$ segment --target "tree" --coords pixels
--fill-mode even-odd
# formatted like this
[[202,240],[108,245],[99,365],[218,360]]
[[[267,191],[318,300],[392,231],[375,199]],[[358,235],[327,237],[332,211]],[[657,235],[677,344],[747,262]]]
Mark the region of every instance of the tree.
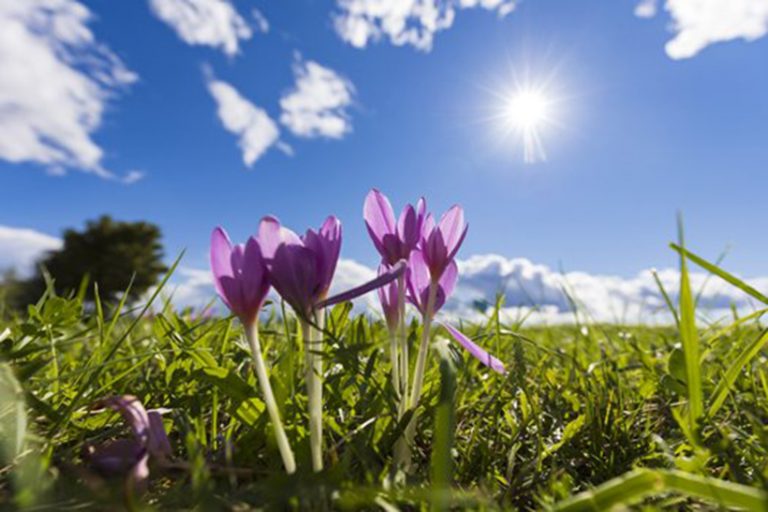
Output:
[[[162,263],[163,249],[160,240],[162,235],[158,226],[145,222],[118,222],[106,215],[95,221],[87,221],[85,230],[81,232],[71,229],[64,231],[62,248],[48,253],[39,263],[42,270],[49,273],[53,280],[57,293],[67,293],[77,291],[86,275],[90,282],[97,284],[100,299],[113,302],[125,292],[134,276],[128,299],[133,300],[145,293],[167,269]],[[40,294],[45,288],[45,281],[41,272],[27,284]],[[90,285],[85,295],[87,299],[93,300],[94,288]]]

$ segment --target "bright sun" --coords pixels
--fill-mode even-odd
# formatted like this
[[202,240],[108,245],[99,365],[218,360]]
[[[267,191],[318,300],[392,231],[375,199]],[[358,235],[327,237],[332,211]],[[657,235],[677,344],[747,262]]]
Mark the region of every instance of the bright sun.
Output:
[[541,139],[541,133],[552,121],[552,101],[543,89],[531,87],[521,87],[504,96],[501,117],[506,133],[514,133],[520,137],[526,164],[545,160],[546,156]]

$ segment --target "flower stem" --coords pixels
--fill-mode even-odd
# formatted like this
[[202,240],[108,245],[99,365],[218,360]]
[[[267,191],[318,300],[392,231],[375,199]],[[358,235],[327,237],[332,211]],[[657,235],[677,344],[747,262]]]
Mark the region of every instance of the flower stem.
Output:
[[274,428],[277,443],[283,462],[285,469],[288,474],[294,473],[296,468],[294,456],[287,437],[284,430],[279,411],[272,389],[261,350],[258,329],[258,323],[255,321],[250,325],[245,326],[246,337],[251,349],[254,370],[263,394],[266,407]]
[[430,333],[434,307],[436,299],[437,290],[437,286],[435,282],[431,282],[429,287],[427,304],[423,316],[423,322],[422,337],[418,353],[412,388],[408,408],[413,410],[418,406],[421,394],[426,366],[427,356],[429,348]]
[[320,351],[322,346],[322,332],[324,320],[322,311],[315,318],[317,328],[313,327],[307,322],[303,321],[302,326],[306,347],[305,351],[307,390],[309,406],[310,447],[313,471],[318,472],[323,470],[322,450],[322,375],[323,369]]
[[392,384],[397,397],[401,397],[399,360],[400,356],[398,348],[398,343],[397,328],[393,329],[389,329],[390,346],[391,372]]
[[403,274],[398,279],[398,324],[400,343],[400,353],[401,357],[400,366],[401,375],[400,379],[401,399],[401,404],[399,414],[400,418],[405,411],[409,389],[409,351],[406,330],[405,307],[405,298],[406,292],[405,275]]
[[[437,284],[432,282],[429,288],[427,305],[423,315],[423,324],[422,337],[417,356],[416,366],[414,372],[413,386],[407,401],[407,405],[403,407],[400,417],[408,410],[413,410],[413,414],[410,419],[404,433],[397,442],[395,447],[394,468],[404,467],[407,472],[411,466],[411,448],[414,439],[417,420],[417,414],[416,409],[419,403],[424,377],[429,346],[431,325],[437,292]],[[407,395],[402,399],[405,404]]]

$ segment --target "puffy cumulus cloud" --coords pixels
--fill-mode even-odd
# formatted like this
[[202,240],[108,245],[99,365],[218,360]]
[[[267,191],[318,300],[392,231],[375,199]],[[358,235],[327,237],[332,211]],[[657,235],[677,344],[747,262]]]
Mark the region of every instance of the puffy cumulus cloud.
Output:
[[183,41],[190,45],[201,45],[208,46],[222,50],[226,55],[233,56],[239,52],[239,41],[251,38],[253,33],[249,25],[228,0],[150,0],[150,7],[156,16],[171,27]]
[[[668,55],[674,59],[683,59],[692,57],[711,44],[739,39],[750,41],[763,37],[768,33],[768,0],[666,0],[665,7],[672,19],[672,28],[675,33],[674,38],[667,43],[665,48]],[[656,14],[657,1],[643,0],[636,6],[635,13],[642,17],[651,17]]]
[[354,87],[350,81],[332,70],[312,61],[304,61],[299,57],[294,64],[295,86],[281,98],[280,103],[282,110],[280,121],[295,135],[309,138],[322,137],[340,139],[352,129],[346,109],[353,99]]
[[[578,321],[586,323],[600,322],[617,323],[670,323],[672,319],[650,270],[645,270],[630,278],[577,272],[560,273],[522,258],[510,259],[497,255],[478,255],[459,262],[460,278],[455,292],[440,314],[447,320],[481,321],[486,320],[498,293],[504,297],[504,306],[500,316],[507,322],[523,321],[527,324],[554,324]],[[698,294],[698,314],[701,321],[714,321],[730,315],[732,306],[742,312],[750,312],[758,306],[740,291],[714,277],[694,272],[691,276],[692,289]],[[190,271],[179,285],[176,299],[181,299],[181,305],[205,306],[215,296],[208,272]],[[332,293],[340,292],[368,281],[375,276],[375,270],[352,260],[341,260],[337,268]],[[668,269],[656,272],[673,301],[677,300],[679,274],[677,270]],[[380,315],[377,296],[374,291],[356,300],[356,311]],[[768,290],[768,277],[749,280],[758,290]]]
[[107,47],[99,42],[88,27],[92,13],[82,4],[74,0],[1,0],[0,5],[0,118],[0,158],[12,162],[32,162],[44,165],[55,174],[61,174],[67,168],[75,168],[95,173],[104,177],[115,177],[102,166],[103,149],[92,139],[92,134],[100,126],[106,104],[116,91],[138,79]]
[[[504,297],[503,317],[508,321],[525,320],[530,323],[560,323],[578,320],[584,322],[643,323],[662,323],[672,321],[651,270],[645,270],[630,278],[581,272],[556,272],[546,266],[535,264],[526,259],[508,259],[498,255],[473,256],[459,263],[461,276],[453,299],[446,307],[446,314],[460,318],[481,320],[485,310],[491,307],[497,294]],[[690,277],[693,290],[699,292],[698,310],[702,320],[714,320],[730,313],[731,305],[742,311],[752,310],[755,306],[745,294],[721,281],[705,274],[693,272]],[[656,272],[672,300],[676,300],[679,281],[678,270],[668,269]],[[768,278],[759,278],[751,282],[759,289],[768,289]]]
[[481,8],[492,11],[503,17],[510,13],[515,7],[516,0],[401,0],[393,1],[371,0],[337,0],[338,11],[334,17],[334,25],[337,32],[343,40],[357,48],[365,48],[368,44],[386,38],[396,46],[409,45],[423,51],[430,51],[435,34],[452,26],[457,10],[469,8]]
[[58,238],[30,229],[20,228],[0,225],[0,271],[12,270],[23,276],[29,275],[33,270],[36,262],[49,251],[59,249],[62,245],[62,241]]
[[223,81],[216,79],[209,74],[207,81],[208,90],[213,97],[217,105],[217,115],[225,129],[238,137],[238,144],[241,150],[244,163],[250,167],[274,144],[288,153],[291,149],[279,142],[279,128],[265,110],[255,105],[242,96],[233,86]]

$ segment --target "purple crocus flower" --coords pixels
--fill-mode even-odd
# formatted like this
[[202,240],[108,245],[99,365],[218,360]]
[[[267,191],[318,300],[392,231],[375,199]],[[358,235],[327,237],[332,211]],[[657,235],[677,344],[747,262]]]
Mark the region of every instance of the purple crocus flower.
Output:
[[299,318],[307,347],[305,351],[309,416],[310,449],[313,468],[317,472],[323,469],[322,450],[322,383],[323,367],[320,352],[322,344],[323,314],[315,314],[323,308],[344,301],[349,300],[380,287],[398,278],[404,271],[405,262],[398,262],[387,272],[365,284],[332,297],[327,297],[339,257],[342,240],[341,222],[335,217],[330,215],[317,232],[309,228],[303,237],[282,226],[276,218],[267,216],[262,220],[259,229],[259,238],[269,273],[269,281],[285,301],[289,303]]
[[382,257],[383,264],[393,265],[402,259],[407,260],[411,251],[415,249],[421,241],[422,231],[426,217],[426,203],[424,198],[420,198],[415,207],[409,204],[403,210],[396,222],[393,209],[387,197],[377,189],[372,189],[367,196],[364,204],[363,215],[367,230],[377,250]]
[[435,224],[433,217],[428,215],[424,223],[421,247],[423,254],[423,258],[428,268],[432,281],[438,281],[450,265],[458,251],[466,235],[468,226],[465,222],[463,209],[456,204],[448,210],[441,218],[438,224]]
[[[416,250],[411,253],[406,273],[407,291],[407,300],[416,307],[421,314],[425,315],[427,311],[429,292],[432,280],[423,250]],[[441,309],[448,297],[452,293],[458,278],[458,269],[455,261],[450,261],[436,282],[435,299],[431,312],[432,316]]]
[[246,244],[232,245],[229,236],[223,228],[217,227],[213,232],[211,238],[210,260],[216,289],[220,297],[233,313],[238,316],[244,325],[251,325],[255,320],[269,290],[269,281],[260,243],[255,237],[250,237]]
[[311,319],[315,310],[349,300],[376,289],[396,279],[404,273],[404,263],[397,262],[372,281],[329,298],[327,297],[339,258],[342,239],[342,230],[340,221],[334,216],[329,216],[317,232],[310,229],[301,237],[291,230],[281,225],[275,217],[267,216],[261,222],[259,229],[259,238],[272,285],[281,296],[303,320]]
[[128,475],[127,486],[140,491],[145,490],[149,472],[149,461],[151,457],[162,464],[172,455],[172,449],[163,425],[161,414],[167,411],[162,409],[147,410],[135,396],[126,395],[107,398],[99,401],[94,405],[100,408],[107,407],[119,412],[132,431],[133,437],[113,440],[96,445],[87,446],[84,455],[94,469],[106,476]]
[[[245,329],[245,334],[250,346],[256,375],[263,392],[266,406],[274,427],[278,446],[286,470],[289,474],[295,472],[295,462],[292,450],[284,430],[269,379],[259,340],[257,316],[270,289],[270,281],[266,262],[260,241],[254,237],[250,237],[246,244],[233,246],[225,230],[218,226],[212,233],[211,244],[211,265],[216,288],[221,298],[234,314],[238,316]],[[268,238],[268,250],[273,251],[273,238]]]
[[[429,269],[424,259],[423,250],[412,251],[406,275],[408,290],[407,300],[416,307],[422,315],[427,315],[430,287],[432,282]],[[459,331],[446,323],[439,322],[460,345],[483,364],[500,373],[505,373],[504,365],[496,358],[488,353]],[[435,285],[435,292],[434,303],[430,313],[434,315],[440,310],[454,290],[458,277],[458,270],[456,262],[451,260]],[[425,317],[425,322],[432,321]]]
[[304,318],[309,318],[318,302],[326,298],[333,278],[340,253],[342,238],[341,222],[335,216],[329,216],[317,232],[309,228],[302,238],[287,228],[283,227],[275,217],[265,217],[261,222],[259,229],[259,236],[264,245],[264,253],[270,272],[271,283],[284,300],[290,304],[296,313]]

